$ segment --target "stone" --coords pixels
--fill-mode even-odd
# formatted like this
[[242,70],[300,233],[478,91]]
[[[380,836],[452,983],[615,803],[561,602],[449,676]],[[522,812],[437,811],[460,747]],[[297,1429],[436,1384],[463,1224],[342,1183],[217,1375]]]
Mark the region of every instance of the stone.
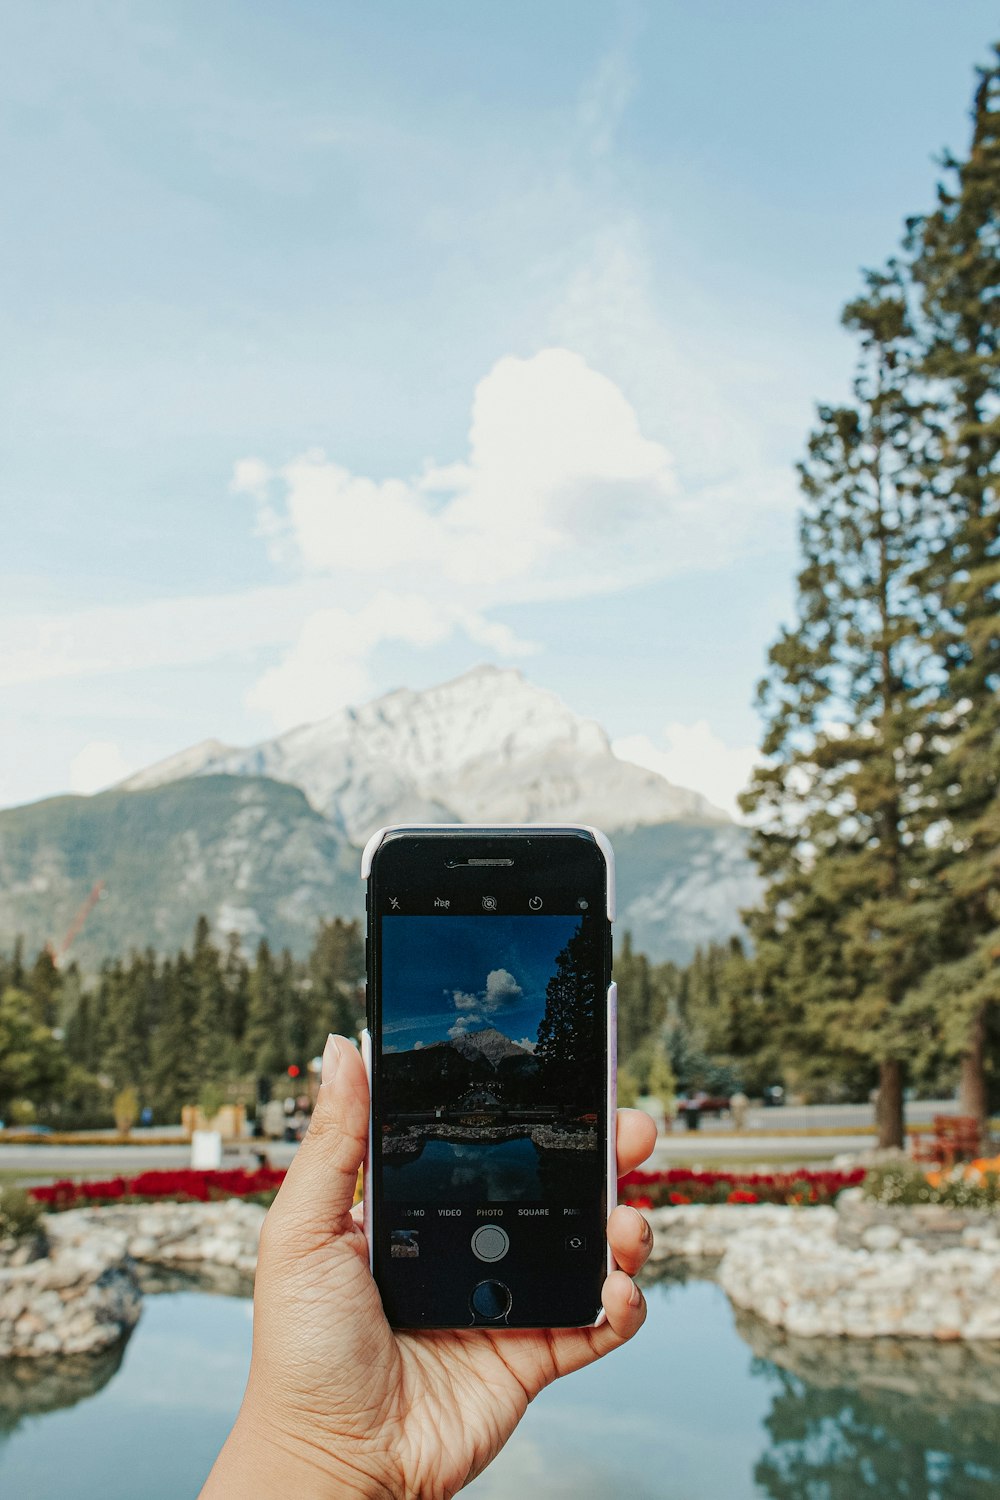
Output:
[[861,1241],[864,1248],[871,1250],[886,1250],[895,1248],[899,1243],[901,1236],[898,1229],[888,1224],[874,1225],[862,1232]]

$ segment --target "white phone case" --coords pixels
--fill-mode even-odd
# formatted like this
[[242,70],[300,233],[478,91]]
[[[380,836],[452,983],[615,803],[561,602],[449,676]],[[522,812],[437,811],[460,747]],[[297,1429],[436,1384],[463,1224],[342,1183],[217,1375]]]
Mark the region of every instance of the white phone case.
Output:
[[[612,982],[607,991],[607,1199],[609,1216],[617,1203],[617,1158],[616,1135],[617,1087],[617,984]],[[369,1265],[373,1271],[374,1250],[371,1170],[373,1130],[372,1095],[372,1038],[366,1026],[361,1035],[361,1050],[369,1085],[369,1127],[363,1174],[363,1225],[368,1245]],[[615,864],[613,849],[606,835],[590,825],[572,824],[498,824],[489,827],[525,830],[585,831],[593,836],[604,857],[607,871],[607,915],[609,923],[614,923],[616,913]],[[392,825],[378,830],[367,842],[362,854],[361,880],[368,881],[377,847],[389,833],[419,829],[429,831],[462,829],[469,832],[478,831],[479,825],[451,824],[430,825],[414,823]],[[608,1243],[606,1269],[609,1273],[617,1267]],[[607,1320],[603,1308],[592,1326],[597,1327]]]

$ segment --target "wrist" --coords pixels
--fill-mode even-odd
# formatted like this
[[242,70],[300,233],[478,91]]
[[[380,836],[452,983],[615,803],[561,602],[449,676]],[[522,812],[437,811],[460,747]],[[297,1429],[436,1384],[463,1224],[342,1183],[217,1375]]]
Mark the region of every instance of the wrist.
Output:
[[399,1492],[377,1477],[357,1456],[337,1447],[332,1438],[328,1444],[274,1427],[253,1412],[242,1409],[201,1493],[201,1500],[283,1500],[293,1494],[297,1500],[395,1500]]

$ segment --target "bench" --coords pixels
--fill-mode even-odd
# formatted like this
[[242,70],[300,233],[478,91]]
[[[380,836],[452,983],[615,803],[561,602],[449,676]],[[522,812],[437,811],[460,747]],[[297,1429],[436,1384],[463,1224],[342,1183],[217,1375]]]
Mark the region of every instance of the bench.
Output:
[[931,1132],[927,1135],[911,1135],[911,1153],[914,1160],[919,1162],[934,1163],[948,1169],[960,1160],[972,1160],[980,1155],[982,1140],[981,1123],[973,1117],[944,1115],[933,1116]]

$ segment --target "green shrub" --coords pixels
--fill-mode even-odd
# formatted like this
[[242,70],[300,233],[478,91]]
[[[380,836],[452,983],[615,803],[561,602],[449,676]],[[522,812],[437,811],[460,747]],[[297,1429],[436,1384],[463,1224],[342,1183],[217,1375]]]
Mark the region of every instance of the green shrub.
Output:
[[224,1092],[217,1082],[207,1082],[199,1094],[199,1106],[206,1121],[213,1120],[227,1100]]
[[37,1231],[42,1213],[41,1205],[31,1199],[23,1189],[13,1186],[0,1185],[0,1240],[11,1238],[15,1240],[26,1238]]
[[869,1167],[861,1190],[866,1197],[888,1205],[912,1206],[922,1204],[939,1204],[956,1208],[985,1209],[1000,1209],[1000,1174],[993,1171],[973,1173],[961,1165],[949,1173],[933,1174],[932,1179],[915,1164],[899,1161]]

